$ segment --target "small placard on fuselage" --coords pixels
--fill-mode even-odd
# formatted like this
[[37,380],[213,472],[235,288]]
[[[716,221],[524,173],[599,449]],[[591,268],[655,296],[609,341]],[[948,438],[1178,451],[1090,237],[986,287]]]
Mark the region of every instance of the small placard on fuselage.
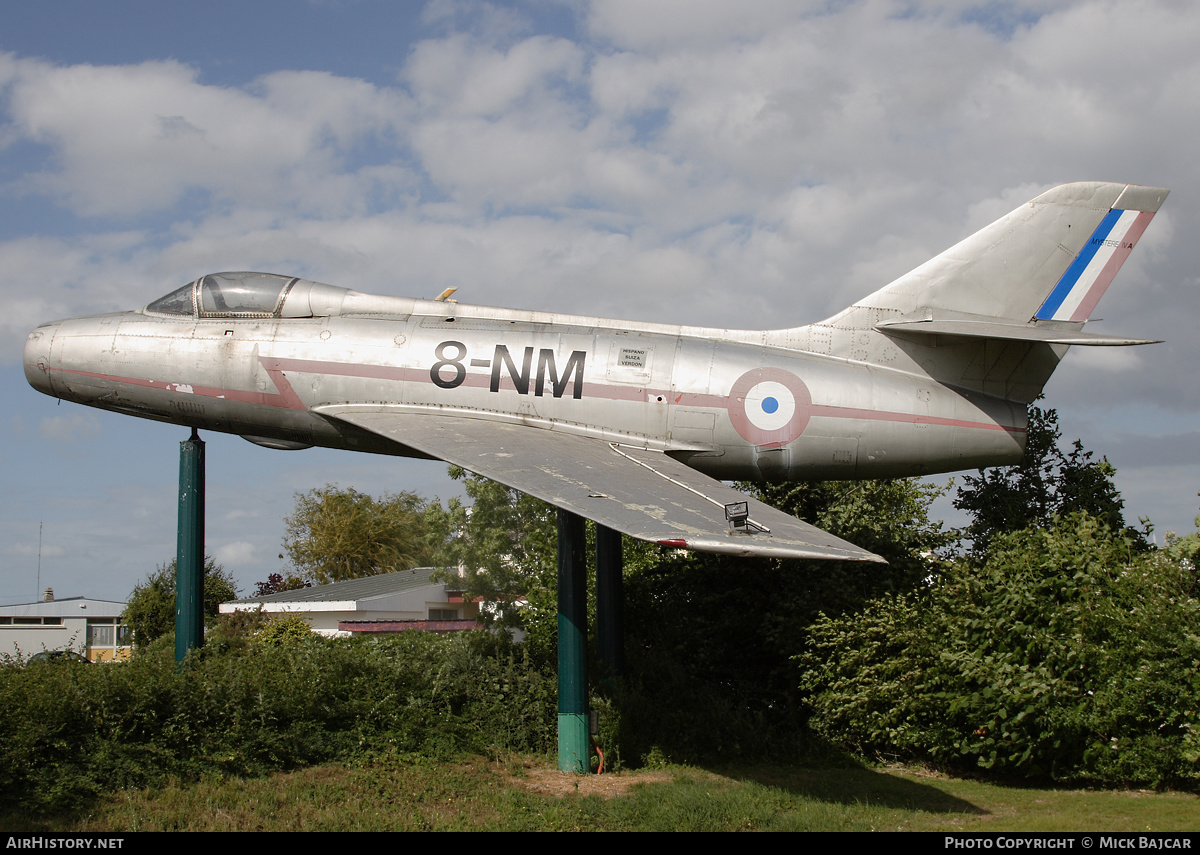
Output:
[[617,367],[637,369],[644,372],[646,368],[647,359],[649,351],[644,348],[634,348],[620,347],[617,359]]
[[643,345],[639,343],[616,341],[611,346],[606,374],[609,380],[628,383],[643,383],[649,380],[652,366],[654,349],[652,345]]

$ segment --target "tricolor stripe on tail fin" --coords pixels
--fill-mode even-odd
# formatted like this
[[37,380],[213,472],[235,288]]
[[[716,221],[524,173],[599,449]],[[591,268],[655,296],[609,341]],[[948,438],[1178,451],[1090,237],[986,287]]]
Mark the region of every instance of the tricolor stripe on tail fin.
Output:
[[1112,209],[1105,217],[1079,255],[1062,276],[1034,317],[1040,320],[1085,322],[1155,214],[1151,212]]

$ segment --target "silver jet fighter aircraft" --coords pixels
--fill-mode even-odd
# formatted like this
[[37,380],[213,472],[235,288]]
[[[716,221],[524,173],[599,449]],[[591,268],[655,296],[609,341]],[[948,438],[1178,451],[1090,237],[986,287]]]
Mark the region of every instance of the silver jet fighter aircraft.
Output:
[[1114,183],[1077,183],[1055,187],[837,315],[815,324],[771,331],[745,331],[631,322],[362,293],[292,277],[258,273],[209,274],[135,311],[45,323],[29,335],[24,354],[26,376],[33,387],[53,397],[142,417],[235,434],[269,448],[327,447],[446,460],[634,537],[674,547],[744,555],[873,560],[875,556],[733,490],[720,480],[853,479],[916,475],[1020,462],[1025,447],[1027,410],[1070,345],[1130,345],[1148,342],[1083,331],[1096,304],[1168,193],[1162,189]]

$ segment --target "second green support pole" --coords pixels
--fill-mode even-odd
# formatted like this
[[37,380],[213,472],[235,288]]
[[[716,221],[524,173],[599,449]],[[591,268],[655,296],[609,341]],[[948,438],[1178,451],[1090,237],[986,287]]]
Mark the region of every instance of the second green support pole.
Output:
[[559,770],[583,774],[589,771],[590,751],[587,706],[587,617],[586,534],[584,518],[560,508],[557,513],[558,549],[558,752]]
[[203,611],[204,587],[205,471],[205,446],[194,428],[190,438],[180,444],[179,501],[177,526],[175,645],[175,656],[177,663],[183,662],[189,650],[202,647],[204,634]]
[[625,674],[623,609],[623,542],[621,533],[597,523],[595,527],[596,557],[596,597],[597,657],[602,668],[601,680],[611,682],[613,678]]

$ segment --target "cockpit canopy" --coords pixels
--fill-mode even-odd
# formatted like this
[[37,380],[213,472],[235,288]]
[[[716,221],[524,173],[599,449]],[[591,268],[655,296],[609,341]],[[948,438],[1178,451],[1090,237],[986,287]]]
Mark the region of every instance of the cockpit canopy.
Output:
[[151,313],[206,318],[263,318],[280,317],[283,304],[289,292],[300,279],[275,274],[248,272],[230,272],[206,275],[147,305],[146,310]]
[[[289,276],[254,272],[224,272],[204,276],[148,304],[142,311],[147,314],[202,319],[294,319],[348,315],[379,317],[403,317],[411,314],[417,301],[412,298],[364,294],[344,288]],[[452,312],[452,307],[444,303],[434,303],[446,313]]]

